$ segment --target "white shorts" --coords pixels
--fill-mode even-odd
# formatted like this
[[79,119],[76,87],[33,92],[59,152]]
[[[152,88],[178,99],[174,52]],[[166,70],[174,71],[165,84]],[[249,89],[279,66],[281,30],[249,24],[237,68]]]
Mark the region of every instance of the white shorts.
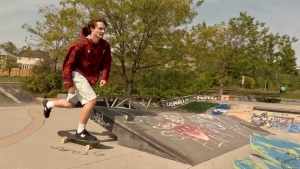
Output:
[[83,105],[96,98],[98,98],[97,97],[93,89],[85,77],[79,73],[75,71],[72,71],[73,82],[75,89],[75,94],[72,94],[68,93],[67,97],[67,101],[72,103],[75,104],[79,101],[80,101],[82,105]]

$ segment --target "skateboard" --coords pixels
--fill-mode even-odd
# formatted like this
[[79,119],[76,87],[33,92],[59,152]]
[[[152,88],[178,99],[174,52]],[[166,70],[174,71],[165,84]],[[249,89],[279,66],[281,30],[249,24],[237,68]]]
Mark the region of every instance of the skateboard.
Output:
[[90,140],[82,140],[75,137],[75,134],[72,133],[68,131],[58,131],[58,134],[60,137],[64,137],[60,140],[62,141],[60,142],[64,144],[69,142],[76,143],[83,145],[85,145],[85,148],[88,150],[98,147],[100,144],[100,140],[96,139],[98,140],[88,141]]

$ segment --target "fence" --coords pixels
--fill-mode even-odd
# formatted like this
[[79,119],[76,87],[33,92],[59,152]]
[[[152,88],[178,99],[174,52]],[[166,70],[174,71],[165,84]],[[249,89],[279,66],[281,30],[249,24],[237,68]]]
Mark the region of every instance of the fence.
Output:
[[[33,70],[29,69],[24,69],[16,68],[12,68],[11,72],[10,77],[18,76],[19,77],[24,77],[29,76],[31,75],[31,71]],[[0,71],[0,76],[8,76],[8,71]]]

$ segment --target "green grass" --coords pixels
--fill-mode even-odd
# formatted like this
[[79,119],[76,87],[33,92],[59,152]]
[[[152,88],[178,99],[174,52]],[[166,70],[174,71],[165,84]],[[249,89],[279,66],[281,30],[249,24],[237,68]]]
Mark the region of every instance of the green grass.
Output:
[[300,91],[289,92],[288,90],[288,92],[280,94],[279,93],[279,98],[292,99],[300,99]]
[[6,82],[15,83],[19,83],[21,81],[22,77],[10,77],[10,79],[8,79],[8,76],[0,76],[0,83],[8,83]]
[[[224,95],[228,95],[243,96],[256,96],[273,97],[277,98],[294,99],[300,99],[300,91],[291,91],[287,90],[286,93],[283,94],[279,93],[279,89],[277,90],[274,89],[266,91],[258,90],[251,90],[243,89],[245,90],[237,89],[226,89],[225,87],[224,91]],[[218,94],[219,90],[216,88],[214,88],[209,90],[208,94]]]
[[205,112],[209,109],[220,104],[215,103],[201,102],[191,102],[189,103],[178,107],[178,108],[189,111],[196,112],[200,113]]

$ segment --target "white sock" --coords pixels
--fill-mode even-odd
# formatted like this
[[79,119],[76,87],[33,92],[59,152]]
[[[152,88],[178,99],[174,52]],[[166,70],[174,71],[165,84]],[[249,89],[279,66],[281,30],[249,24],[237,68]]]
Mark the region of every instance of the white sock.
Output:
[[46,105],[48,107],[46,108],[50,108],[49,109],[54,107],[54,102],[52,101],[48,101]]
[[86,128],[86,124],[81,124],[80,122],[78,128],[77,133],[83,132],[82,131]]

